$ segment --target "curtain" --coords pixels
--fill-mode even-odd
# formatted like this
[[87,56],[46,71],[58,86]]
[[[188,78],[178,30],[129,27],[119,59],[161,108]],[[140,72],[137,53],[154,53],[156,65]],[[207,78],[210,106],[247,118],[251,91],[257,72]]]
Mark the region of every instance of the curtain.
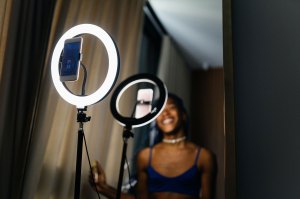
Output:
[[1,1],[0,2],[0,81],[1,81],[3,65],[4,57],[4,53],[7,41],[8,29],[9,18],[11,11],[11,1],[9,0],[3,0]]
[[34,120],[36,109],[36,104],[39,93],[39,84],[41,77],[45,55],[47,49],[49,33],[49,28],[51,23],[54,5],[55,1],[48,0],[42,1],[35,0],[13,1],[1,1],[0,16],[1,27],[0,62],[0,88],[1,92],[0,103],[0,177],[0,198],[21,198],[24,182],[24,177],[29,153],[29,146],[33,129]]
[[175,93],[182,98],[185,104],[187,109],[189,110],[190,104],[190,88],[191,72],[184,58],[173,41],[168,35],[163,36],[162,48],[160,57],[158,75],[165,83],[167,87],[169,92]]
[[[83,23],[90,23],[100,26],[111,35],[118,47],[120,56],[120,73],[116,84],[133,74],[137,73],[137,61],[140,43],[143,18],[143,7],[144,1],[136,0],[119,1],[115,0],[95,0],[83,1],[77,0],[65,1],[61,0],[49,1],[27,1],[17,2],[12,1],[12,9],[13,14],[1,13],[1,48],[0,56],[5,57],[3,66],[0,61],[1,81],[1,118],[0,122],[1,154],[1,193],[0,198],[43,198],[73,198],[74,193],[77,140],[78,125],[76,121],[77,108],[65,102],[57,93],[52,82],[50,72],[50,61],[55,44],[63,33],[75,25]],[[122,128],[112,117],[109,107],[111,93],[104,100],[88,108],[87,115],[91,117],[91,121],[84,124],[84,129],[91,159],[99,159],[107,174],[107,181],[116,187],[118,177],[122,145]],[[102,44],[90,35],[83,35],[84,39],[83,50],[83,61],[88,71],[88,77],[86,89],[87,94],[91,93],[100,86],[106,75],[107,56]],[[81,198],[98,198],[90,187],[88,181],[89,167],[84,148],[83,151],[81,187]],[[6,30],[5,23],[9,15],[9,36],[14,32],[15,39],[21,35],[24,46],[20,50],[13,46],[10,38],[6,39],[10,46],[2,43]],[[67,83],[68,88],[74,93],[80,92],[82,78],[77,83]],[[31,48],[26,43],[33,43],[35,48]],[[130,98],[123,104],[129,103]],[[20,45],[16,40],[16,47]],[[31,25],[29,29],[25,24]],[[6,3],[6,8],[11,4]],[[15,78],[13,74],[19,75]]]

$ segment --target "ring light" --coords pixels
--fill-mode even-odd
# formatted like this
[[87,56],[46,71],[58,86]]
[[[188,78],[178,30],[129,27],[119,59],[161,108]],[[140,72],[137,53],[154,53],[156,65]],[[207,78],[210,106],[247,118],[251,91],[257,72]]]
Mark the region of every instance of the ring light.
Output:
[[[115,90],[112,96],[110,105],[112,114],[119,123],[124,126],[128,126],[134,128],[143,126],[153,121],[162,111],[167,101],[167,89],[163,82],[160,79],[153,75],[149,74],[138,74],[133,76],[132,76],[120,83],[120,84]],[[157,106],[153,108],[151,112],[145,116],[140,118],[125,117],[119,114],[119,101],[122,95],[126,89],[135,84],[141,83],[145,83],[143,82],[153,84],[157,86],[159,90],[159,97],[158,101]]]
[[[69,103],[77,106],[77,108],[83,108],[86,106],[94,104],[102,100],[108,93],[111,89],[115,83],[118,75],[119,69],[119,56],[117,48],[114,42],[110,36],[101,28],[95,25],[89,24],[82,24],[73,27],[64,33],[57,43],[54,49],[51,62],[51,73],[53,82],[56,89],[62,98]],[[64,40],[80,35],[81,34],[91,34],[95,36],[102,41],[106,49],[108,56],[108,69],[106,77],[102,85],[93,93],[87,96],[81,96],[75,95],[68,90],[63,84],[60,80],[59,75],[59,62],[61,53],[64,47]]]

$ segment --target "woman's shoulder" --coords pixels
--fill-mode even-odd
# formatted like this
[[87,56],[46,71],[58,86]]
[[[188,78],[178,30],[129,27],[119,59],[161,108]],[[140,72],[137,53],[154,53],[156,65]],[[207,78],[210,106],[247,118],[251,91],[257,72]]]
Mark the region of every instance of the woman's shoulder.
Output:
[[201,165],[209,163],[213,161],[214,156],[211,150],[207,148],[196,144],[192,142],[188,142],[188,147],[192,150],[197,150],[198,158],[197,157],[198,161],[198,165]]
[[205,155],[209,155],[211,154],[211,150],[210,150],[207,148],[200,145],[194,143],[190,141],[188,141],[187,144],[188,147],[195,150],[199,150],[199,152],[204,154]]
[[150,147],[146,147],[142,149],[138,152],[138,156],[143,156],[141,157],[148,156],[150,153]]
[[150,147],[148,147],[141,149],[137,154],[137,158],[139,162],[146,163],[148,162],[150,154]]
[[198,145],[191,141],[187,141],[186,148],[192,151],[196,151],[199,152],[197,151],[201,152],[203,149],[206,150],[205,148],[199,145]]
[[201,169],[209,170],[214,168],[215,162],[214,155],[210,149],[203,147],[201,147],[198,155],[198,165],[203,168]]
[[145,158],[149,158],[150,156],[151,151],[156,151],[161,149],[162,148],[161,143],[158,143],[150,147],[146,147],[142,149],[138,152],[138,157]]

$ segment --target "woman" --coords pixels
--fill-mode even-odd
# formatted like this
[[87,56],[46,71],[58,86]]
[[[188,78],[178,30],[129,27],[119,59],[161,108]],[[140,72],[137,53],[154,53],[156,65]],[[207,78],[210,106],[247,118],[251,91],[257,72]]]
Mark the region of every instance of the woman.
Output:
[[[211,199],[213,192],[213,184],[215,171],[215,167],[213,157],[209,150],[200,147],[191,142],[186,140],[187,132],[187,114],[180,98],[173,94],[169,94],[166,106],[163,111],[156,119],[157,126],[163,137],[162,141],[152,147],[146,148],[140,151],[137,157],[137,176],[138,180],[137,189],[137,195],[133,195],[122,193],[121,198],[132,198],[171,199],[192,199],[196,198],[207,199]],[[95,168],[93,174],[96,184],[97,191],[110,198],[116,198],[116,190],[107,184],[105,179],[105,175],[101,167],[98,163]]]

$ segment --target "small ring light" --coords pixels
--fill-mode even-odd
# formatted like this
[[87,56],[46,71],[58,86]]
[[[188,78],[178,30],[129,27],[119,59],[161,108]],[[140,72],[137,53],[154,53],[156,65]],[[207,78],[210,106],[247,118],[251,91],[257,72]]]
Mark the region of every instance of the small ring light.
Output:
[[[143,126],[153,121],[162,111],[167,101],[167,89],[163,82],[160,79],[153,75],[149,74],[138,74],[128,78],[122,82],[120,84],[115,90],[112,96],[110,105],[112,114],[115,118],[121,125],[134,128]],[[144,83],[144,82],[153,84],[157,86],[159,90],[159,98],[157,104],[157,106],[152,109],[151,113],[148,114],[143,117],[139,118],[125,117],[119,114],[119,101],[121,96],[124,92],[126,89],[135,84],[140,83]]]
[[[53,82],[56,89],[62,98],[69,103],[77,106],[77,108],[83,108],[86,106],[94,104],[102,100],[109,92],[112,88],[116,81],[118,75],[119,69],[119,56],[117,48],[114,42],[110,36],[101,28],[95,25],[89,24],[82,24],[73,27],[64,33],[57,43],[54,49],[51,62],[51,73]],[[79,96],[75,95],[68,90],[63,84],[60,80],[59,75],[59,66],[58,68],[61,53],[64,47],[64,40],[83,34],[91,34],[95,36],[100,40],[101,40],[105,47],[108,55],[108,61],[109,63],[108,68],[107,75],[102,85],[93,93],[87,96]]]

